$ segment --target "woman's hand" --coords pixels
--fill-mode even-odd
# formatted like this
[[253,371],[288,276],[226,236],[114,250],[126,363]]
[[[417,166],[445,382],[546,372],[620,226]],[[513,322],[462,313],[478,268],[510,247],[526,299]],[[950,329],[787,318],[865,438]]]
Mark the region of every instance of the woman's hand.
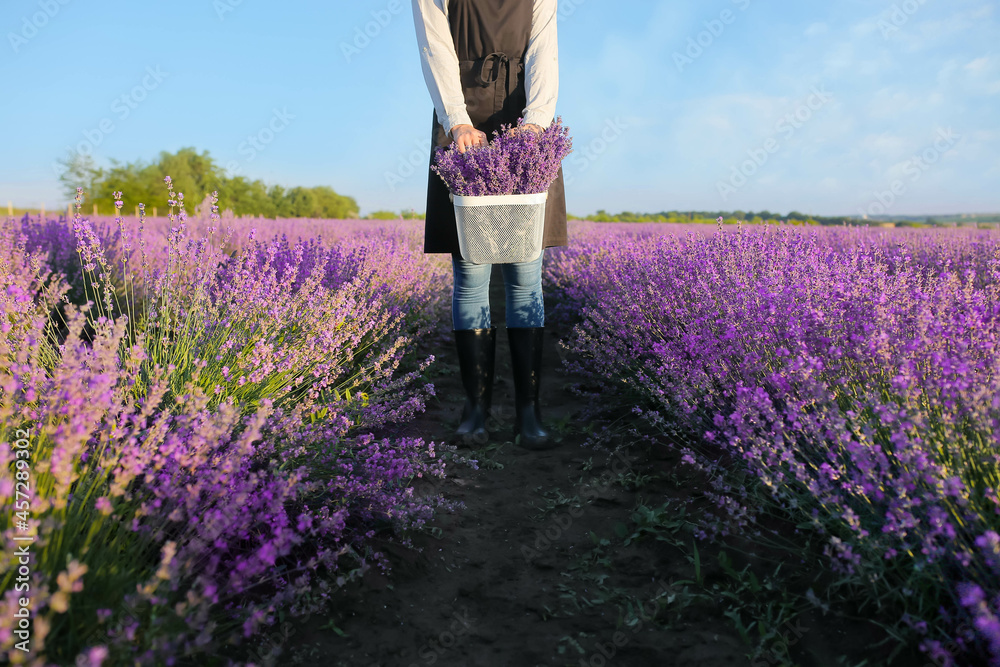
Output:
[[528,123],[512,127],[509,134],[513,135],[522,132],[530,132],[538,136],[544,130],[539,125],[532,123]]
[[469,148],[476,146],[487,146],[487,135],[468,124],[455,125],[451,130],[452,138],[457,145],[460,153],[464,153]]

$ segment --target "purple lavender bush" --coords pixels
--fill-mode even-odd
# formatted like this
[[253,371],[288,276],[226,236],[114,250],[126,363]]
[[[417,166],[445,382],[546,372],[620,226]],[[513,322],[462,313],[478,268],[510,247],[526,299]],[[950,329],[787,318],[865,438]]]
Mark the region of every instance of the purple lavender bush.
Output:
[[[279,614],[299,615],[322,609],[338,590],[371,566],[388,566],[371,544],[377,530],[407,531],[423,524],[442,500],[413,494],[415,478],[441,475],[452,448],[409,438],[375,440],[370,429],[411,418],[434,388],[418,381],[426,360],[403,359],[417,337],[430,330],[448,300],[448,266],[421,252],[417,238],[381,229],[331,248],[305,241],[247,239],[239,251],[228,255],[212,237],[192,237],[173,208],[184,200],[170,192],[169,232],[161,266],[149,260],[143,235],[117,237],[132,252],[110,253],[79,212],[74,222],[90,303],[81,308],[66,303],[66,332],[56,349],[47,335],[49,307],[63,298],[69,286],[53,278],[44,253],[27,254],[21,231],[6,223],[0,234],[0,314],[0,437],[10,444],[27,432],[30,474],[11,446],[0,447],[0,466],[31,476],[31,512],[16,521],[14,479],[0,477],[0,531],[11,545],[16,536],[33,535],[31,570],[33,659],[45,664],[151,664],[223,662]],[[0,559],[1,612],[15,618],[17,559],[9,549]],[[142,294],[149,303],[137,309],[131,298],[118,300],[110,256],[123,259],[127,298]],[[0,625],[0,654],[13,663],[22,657],[10,624]]]
[[461,153],[454,142],[447,150],[440,148],[435,149],[435,164],[431,167],[443,180],[452,194],[463,196],[530,194],[545,193],[558,175],[561,162],[572,150],[572,141],[559,116],[548,128],[538,134],[522,129],[523,119],[519,120],[516,128],[510,125],[501,126],[488,145],[473,147]]
[[[577,306],[578,323],[566,346],[579,356],[574,369],[608,382],[642,402],[634,412],[671,435],[683,430],[693,436],[678,446],[686,464],[707,472],[714,485],[703,492],[719,510],[698,531],[701,539],[735,533],[788,543],[761,522],[769,512],[789,517],[821,542],[843,590],[854,590],[875,614],[895,613],[894,633],[919,646],[937,665],[1000,663],[1000,236],[996,232],[944,230],[889,232],[829,228],[811,233],[768,228],[717,233],[713,237],[603,233],[551,254],[544,269],[549,291]],[[746,470],[757,484],[734,481]]]
[[[82,306],[88,299],[85,273],[77,247],[77,233],[73,227],[73,222],[64,216],[46,219],[26,214],[19,220],[8,220],[5,224],[6,233],[16,234],[24,244],[23,251],[31,255],[40,254],[44,265],[53,277],[60,276],[68,287],[60,302],[52,305],[51,315],[65,333],[63,304],[67,302]],[[108,249],[109,253],[109,266],[121,269],[122,262],[118,254],[123,246],[119,233],[110,219],[89,224],[86,233],[89,239]],[[124,287],[123,273],[119,269],[106,277],[114,284],[116,293],[121,294]]]

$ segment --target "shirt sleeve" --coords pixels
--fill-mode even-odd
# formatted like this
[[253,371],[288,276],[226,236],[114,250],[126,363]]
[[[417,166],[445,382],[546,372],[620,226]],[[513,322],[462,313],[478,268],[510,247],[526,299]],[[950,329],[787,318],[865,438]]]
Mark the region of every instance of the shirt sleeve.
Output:
[[554,119],[558,88],[557,0],[534,0],[533,7],[531,32],[525,60],[527,106],[523,115],[525,123],[533,123],[546,129]]
[[422,71],[439,120],[448,134],[455,125],[472,123],[467,110],[461,83],[459,64],[447,14],[447,0],[413,0],[413,12],[417,41],[420,49]]

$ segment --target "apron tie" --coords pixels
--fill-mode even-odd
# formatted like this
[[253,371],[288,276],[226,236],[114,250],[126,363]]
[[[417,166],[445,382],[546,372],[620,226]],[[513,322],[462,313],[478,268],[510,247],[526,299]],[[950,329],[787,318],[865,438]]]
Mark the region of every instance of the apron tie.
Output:
[[[494,52],[476,61],[478,66],[475,72],[475,80],[478,85],[485,87],[499,79],[501,66],[506,70],[509,77],[509,58],[506,54],[499,52]],[[487,67],[491,68],[487,76]]]
[[[487,87],[491,84],[495,84],[494,108],[499,109],[505,97],[511,94],[511,65],[520,63],[520,58],[510,56],[501,52],[493,52],[473,62],[474,82],[481,87]],[[502,87],[496,84],[501,76],[501,69],[503,70],[504,82]]]

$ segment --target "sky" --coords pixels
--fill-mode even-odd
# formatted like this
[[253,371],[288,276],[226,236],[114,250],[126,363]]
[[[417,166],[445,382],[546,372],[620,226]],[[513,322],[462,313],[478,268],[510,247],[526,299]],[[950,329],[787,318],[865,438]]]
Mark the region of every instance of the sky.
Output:
[[[560,95],[556,113],[570,129],[575,151],[563,162],[569,212],[686,210],[799,211],[820,215],[925,215],[1000,212],[1000,2],[979,0],[842,0],[823,2],[744,0],[559,0]],[[74,151],[89,152],[99,165],[155,159],[159,152],[194,146],[231,172],[285,187],[327,185],[357,200],[362,211],[424,209],[432,107],[420,68],[410,0],[291,1],[235,0],[176,0],[169,2],[54,0],[5,0],[0,25],[0,205],[65,207],[57,161]]]

